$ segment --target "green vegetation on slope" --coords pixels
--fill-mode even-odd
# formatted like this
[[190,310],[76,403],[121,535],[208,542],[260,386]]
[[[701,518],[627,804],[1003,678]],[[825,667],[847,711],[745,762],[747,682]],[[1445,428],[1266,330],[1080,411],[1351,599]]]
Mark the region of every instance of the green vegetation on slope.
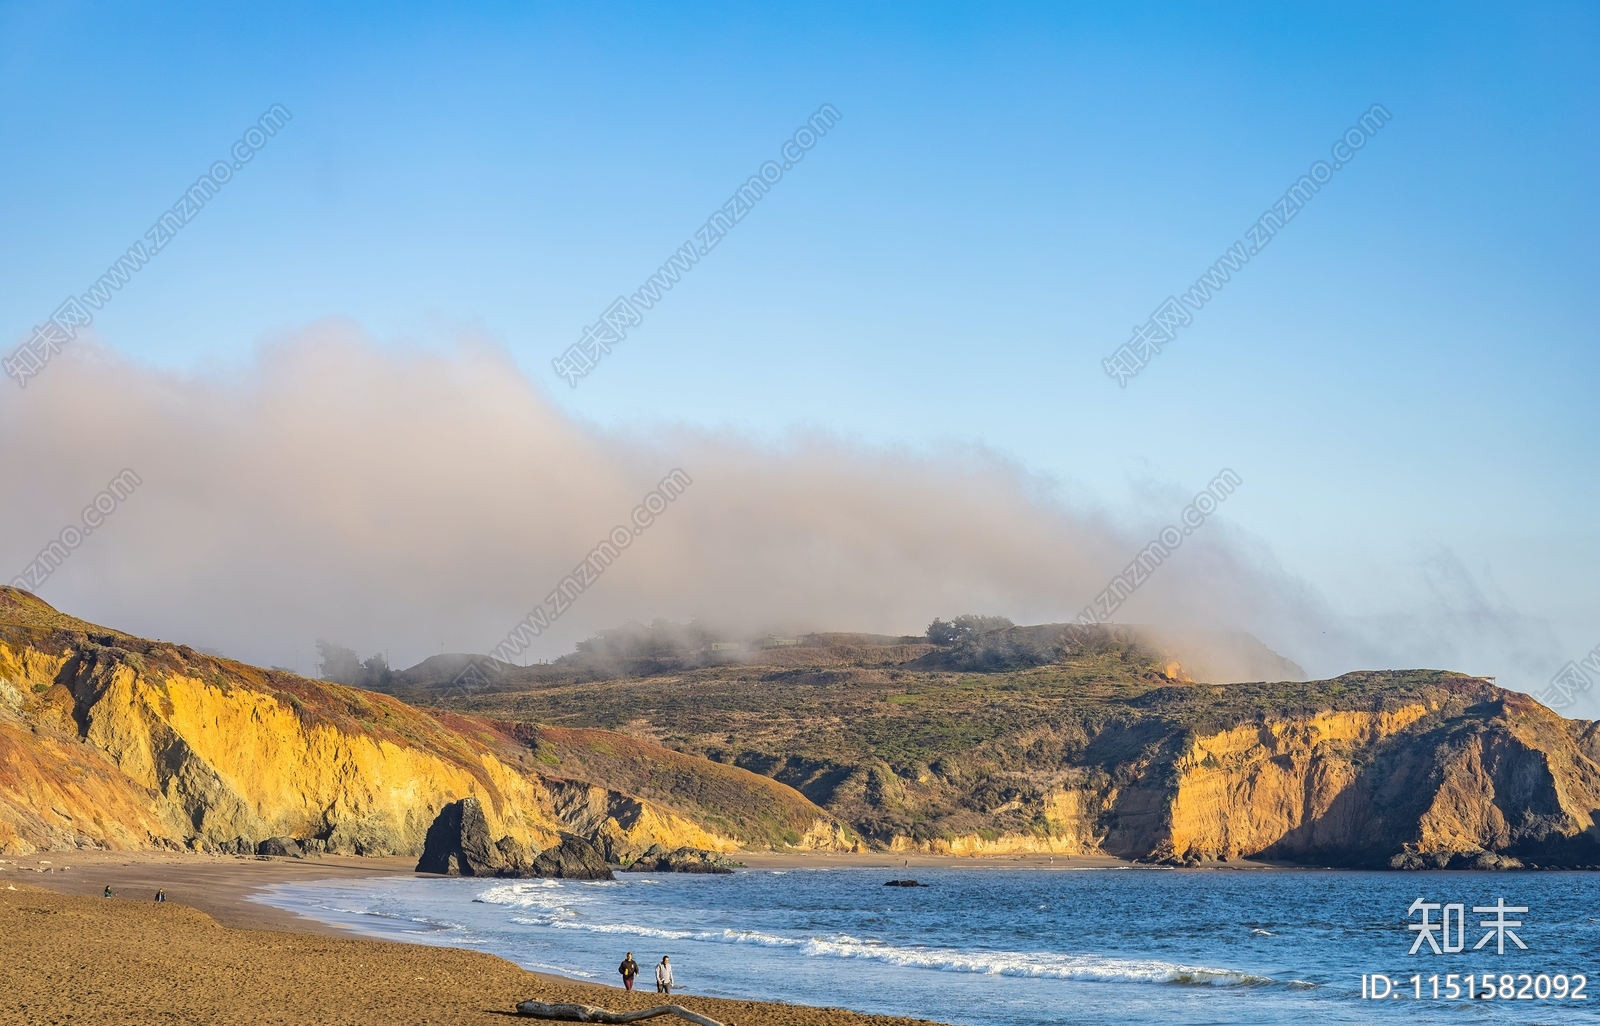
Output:
[[[912,644],[912,639],[810,636],[797,646],[747,651],[737,663],[681,652],[656,652],[642,674],[605,676],[604,667],[579,656],[555,665],[507,670],[475,692],[411,683],[410,700],[439,702],[504,719],[624,732],[693,755],[749,769],[788,784],[880,846],[963,844],[961,838],[1039,847],[1103,844],[1122,853],[1183,861],[1233,849],[1204,841],[1174,852],[1173,805],[1195,740],[1245,725],[1259,725],[1268,750],[1274,730],[1304,731],[1320,713],[1404,714],[1394,737],[1306,740],[1305,754],[1276,757],[1289,773],[1340,788],[1341,839],[1306,842],[1307,827],[1273,842],[1282,857],[1320,856],[1360,864],[1381,863],[1414,839],[1435,792],[1448,785],[1459,752],[1486,745],[1483,761],[1522,759],[1524,722],[1579,773],[1572,786],[1587,794],[1595,732],[1541,711],[1537,724],[1488,681],[1430,670],[1358,673],[1323,682],[1189,683],[1177,661],[1140,631],[1112,626],[1046,625],[965,634],[944,646]],[[1553,837],[1587,829],[1582,813],[1554,815],[1531,797],[1532,806],[1497,812]],[[1265,787],[1263,769],[1242,764],[1218,800],[1249,802],[1250,789]],[[1473,779],[1486,795],[1459,800],[1522,802],[1486,768]],[[1314,815],[1318,798],[1306,797],[1303,809],[1278,809],[1287,822]],[[1223,765],[1208,755],[1201,769]],[[1520,844],[1509,831],[1501,847]]]

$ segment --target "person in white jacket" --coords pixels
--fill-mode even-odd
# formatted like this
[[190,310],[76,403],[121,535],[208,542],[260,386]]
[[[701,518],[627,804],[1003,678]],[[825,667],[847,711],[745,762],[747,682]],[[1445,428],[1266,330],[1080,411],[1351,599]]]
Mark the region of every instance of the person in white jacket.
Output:
[[657,992],[670,995],[673,982],[672,970],[668,956],[664,956],[656,967],[655,971]]

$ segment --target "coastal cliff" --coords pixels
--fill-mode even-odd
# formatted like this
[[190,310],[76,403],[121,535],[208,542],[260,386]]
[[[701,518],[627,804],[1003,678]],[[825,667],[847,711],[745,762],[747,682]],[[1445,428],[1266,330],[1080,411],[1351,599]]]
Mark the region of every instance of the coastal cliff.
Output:
[[[27,592],[0,588],[0,853],[80,846],[177,847],[250,853],[266,838],[293,838],[305,850],[371,855],[420,853],[429,827],[446,804],[476,797],[491,832],[535,851],[556,843],[562,831],[612,837],[617,846],[642,850],[654,844],[732,849],[741,845],[724,831],[655,801],[568,778],[545,783],[532,750],[506,722],[414,709],[396,698],[208,656],[183,646],[148,641],[66,617]],[[824,820],[829,816],[791,792],[791,803]],[[756,790],[772,786],[766,779],[746,774]],[[689,759],[657,748],[664,758]]]
[[[850,827],[866,848],[964,855],[1102,854],[1171,865],[1197,865],[1246,857],[1304,864],[1395,868],[1600,866],[1600,725],[1562,718],[1532,699],[1479,678],[1435,670],[1362,672],[1322,681],[1197,684],[1186,652],[1155,632],[1124,626],[1045,625],[1004,629],[941,647],[893,637],[812,635],[770,654],[753,650],[737,665],[717,662],[717,652],[681,654],[663,670],[629,664],[626,676],[577,655],[566,665],[507,670],[489,689],[464,699],[413,682],[408,698],[563,725],[546,733],[591,728],[669,735],[682,752],[759,773],[792,788]],[[1298,669],[1252,640],[1222,637],[1203,650],[1211,666]]]
[[1600,724],[1564,719],[1530,698],[1476,678],[1436,670],[1351,673],[1331,681],[1195,684],[1178,656],[1128,628],[1023,628],[949,651],[859,635],[784,648],[773,666],[712,666],[668,675],[573,679],[558,667],[509,673],[472,693],[444,687],[428,709],[382,694],[242,664],[72,620],[25,592],[0,589],[0,853],[72,846],[174,846],[245,853],[281,838],[310,853],[418,854],[441,809],[474,798],[489,840],[532,857],[572,833],[621,864],[649,850],[866,849],[976,855],[1097,853],[1190,867],[1246,857],[1318,865],[1401,868],[1600,867]]
[[[1146,820],[1115,818],[1121,832],[1108,837],[1108,846],[1164,861],[1191,863],[1245,856],[1336,864],[1420,868],[1459,866],[1506,869],[1525,863],[1560,866],[1600,864],[1600,767],[1594,760],[1595,724],[1563,719],[1527,696],[1497,688],[1485,680],[1441,674],[1366,700],[1374,708],[1325,711],[1188,735],[1176,758],[1161,769],[1163,812]],[[1387,675],[1369,674],[1341,678],[1347,685],[1382,686]],[[1121,796],[1108,796],[1114,817]]]

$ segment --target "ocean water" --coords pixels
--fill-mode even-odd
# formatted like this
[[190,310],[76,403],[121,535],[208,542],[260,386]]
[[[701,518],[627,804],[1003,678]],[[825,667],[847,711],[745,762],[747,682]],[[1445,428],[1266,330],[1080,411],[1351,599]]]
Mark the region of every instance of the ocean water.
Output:
[[[1579,873],[1363,873],[1310,871],[1014,870],[917,870],[922,889],[883,887],[893,870],[745,870],[732,875],[620,874],[616,882],[394,878],[274,886],[256,900],[387,939],[489,951],[532,969],[615,985],[623,953],[631,950],[653,985],[652,964],[669,953],[682,992],[781,1001],[931,1018],[962,1026],[1032,1026],[1067,1023],[1600,1023],[1600,875]],[[1408,954],[1421,916],[1407,911],[1418,900],[1466,905],[1464,952]],[[1527,949],[1477,925],[1489,915],[1471,910],[1501,900],[1530,911],[1504,915]],[[1494,997],[1484,1000],[1482,974],[1491,974]],[[1475,999],[1468,1000],[1465,975],[1472,974]],[[1464,935],[1452,924],[1448,947]],[[1584,1000],[1573,1000],[1581,975]]]

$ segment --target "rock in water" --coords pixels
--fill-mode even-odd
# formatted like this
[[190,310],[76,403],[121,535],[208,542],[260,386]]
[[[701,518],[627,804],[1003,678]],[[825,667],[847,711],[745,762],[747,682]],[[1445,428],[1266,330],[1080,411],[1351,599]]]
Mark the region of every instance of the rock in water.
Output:
[[286,857],[303,857],[303,852],[300,846],[293,838],[285,836],[275,836],[262,841],[256,848],[256,854],[260,855]]
[[898,887],[925,887],[930,886],[913,879],[906,879],[902,880],[893,880],[885,882],[883,886]]
[[718,852],[684,846],[667,853],[660,845],[653,845],[628,867],[629,872],[660,872],[711,873],[715,874],[732,873],[734,868],[742,867],[742,863],[729,861]]
[[509,875],[513,870],[498,846],[490,841],[488,828],[479,799],[468,797],[444,806],[427,832],[422,855],[415,871],[464,876],[492,876]]
[[1419,852],[1405,851],[1392,857],[1388,864],[1391,869],[1412,870],[1504,870],[1524,868],[1524,863],[1518,859],[1478,849],[1463,851],[1442,851]]
[[614,875],[599,850],[590,842],[574,834],[562,833],[560,844],[543,852],[533,861],[531,876],[586,880],[613,880]]
[[538,849],[530,850],[515,839],[509,835],[500,839],[495,845],[507,867],[506,875],[519,876],[526,876],[532,873],[535,859],[540,853]]

